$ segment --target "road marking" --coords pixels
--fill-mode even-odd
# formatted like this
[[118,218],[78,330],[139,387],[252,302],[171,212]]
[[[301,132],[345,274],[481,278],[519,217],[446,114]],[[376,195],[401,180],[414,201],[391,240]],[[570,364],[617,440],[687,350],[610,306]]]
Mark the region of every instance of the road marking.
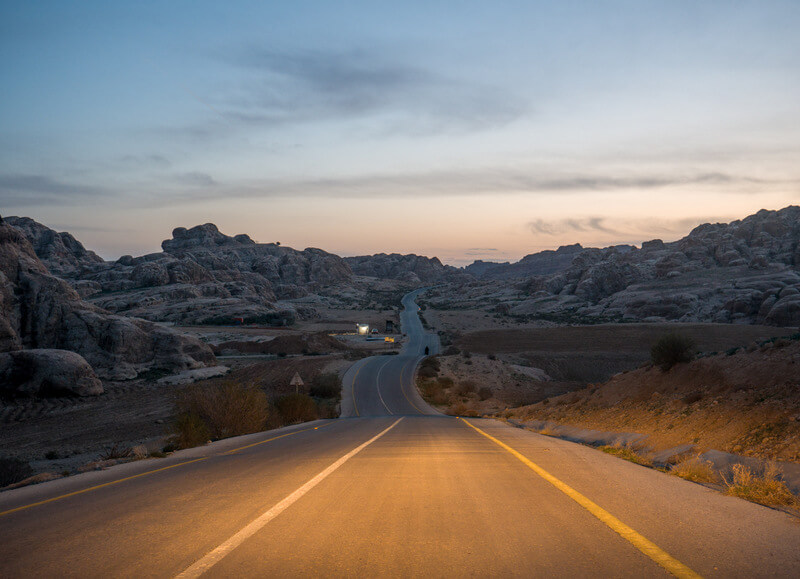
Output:
[[[22,506],[0,512],[0,516],[2,516],[60,500],[117,484],[134,479],[178,467],[206,460],[218,455],[207,456],[156,469],[83,489]],[[221,453],[225,455],[234,453],[244,449],[262,444],[303,432],[315,430],[334,423],[332,422],[315,427],[297,430],[262,441]]]
[[[394,414],[388,407],[383,398],[380,389],[380,380],[382,372],[387,365],[391,362],[391,358],[383,365],[382,365],[378,372],[376,379],[376,388],[380,399],[382,403],[391,416]],[[402,382],[401,387],[402,389]]]
[[204,457],[192,460],[149,471],[113,481],[65,494],[5,511],[0,512],[1,516],[27,509],[85,493],[151,474],[194,463],[206,460],[211,457]]
[[407,394],[403,386],[402,373],[408,366],[408,362],[401,371],[401,390],[406,400],[422,415],[426,414],[420,410]]
[[224,452],[225,455],[233,454],[239,451],[256,446],[263,444],[299,433],[326,427],[334,423],[335,422],[329,422],[315,427],[297,430],[261,441],[243,446],[229,451]]
[[461,418],[463,422],[513,455],[537,474],[580,505],[622,537],[628,541],[641,552],[675,576],[681,578],[700,578],[701,576],[615,517],[595,503],[545,470],[511,447],[465,420]]
[[262,514],[231,537],[175,577],[182,579],[199,577],[254,534],[307,493],[351,458],[397,425],[404,418],[400,417],[391,425],[367,441],[363,443],[340,458],[278,503]]
[[363,363],[357,370],[352,380],[351,389],[351,396],[356,416],[360,416],[359,412],[357,408],[356,400],[355,395],[355,385],[357,377],[360,371],[363,366]]

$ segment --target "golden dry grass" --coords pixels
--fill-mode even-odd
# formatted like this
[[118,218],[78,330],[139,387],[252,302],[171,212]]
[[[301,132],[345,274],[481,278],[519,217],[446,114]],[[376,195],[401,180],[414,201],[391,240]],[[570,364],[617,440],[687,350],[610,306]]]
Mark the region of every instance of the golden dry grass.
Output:
[[719,476],[713,467],[712,462],[703,460],[698,456],[694,456],[686,459],[673,466],[669,472],[684,479],[694,482],[703,483],[715,483],[719,481]]
[[617,445],[607,445],[599,447],[599,449],[604,452],[643,466],[652,467],[653,465],[652,461],[647,457],[639,454],[634,450],[628,447]]
[[779,479],[780,469],[773,463],[768,463],[761,474],[754,472],[748,467],[741,464],[733,464],[730,480],[724,477],[724,481],[727,487],[726,494],[767,506],[789,506],[796,509],[800,508],[800,502],[791,492],[783,481]]

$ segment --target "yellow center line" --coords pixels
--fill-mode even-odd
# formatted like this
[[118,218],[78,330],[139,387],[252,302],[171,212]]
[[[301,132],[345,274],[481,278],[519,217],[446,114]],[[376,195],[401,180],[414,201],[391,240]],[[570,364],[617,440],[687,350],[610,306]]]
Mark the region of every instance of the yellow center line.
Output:
[[[0,516],[2,516],[60,500],[92,491],[107,487],[138,478],[182,466],[207,460],[213,456],[220,456],[218,455],[212,455],[191,460],[145,472],[86,488],[15,508],[0,512]],[[231,454],[252,447],[296,434],[325,427],[333,423],[331,422],[316,427],[303,429],[294,431],[221,453],[225,455]]]
[[261,441],[250,444],[228,451],[222,454],[229,455],[235,453],[242,450],[263,444],[286,437],[303,432],[306,432],[312,430],[317,430],[324,427],[328,426],[334,422],[330,422],[315,427],[297,430],[274,437]]
[[53,502],[92,491],[151,474],[167,470],[181,466],[206,460],[211,457],[203,457],[196,459],[141,473],[124,478],[112,481],[65,494],[54,497],[37,502],[0,512],[0,517],[12,513]]
[[461,418],[464,423],[513,455],[537,474],[572,499],[602,522],[629,542],[641,552],[675,576],[681,578],[700,578],[701,576],[615,517],[595,503],[545,470],[511,447],[475,426],[466,420]]

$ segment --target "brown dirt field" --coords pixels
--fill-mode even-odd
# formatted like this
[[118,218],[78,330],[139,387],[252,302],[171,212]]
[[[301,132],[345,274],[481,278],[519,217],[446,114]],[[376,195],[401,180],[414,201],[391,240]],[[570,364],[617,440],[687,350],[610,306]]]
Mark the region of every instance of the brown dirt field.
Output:
[[650,361],[650,346],[666,333],[676,331],[693,339],[698,350],[705,352],[724,351],[776,336],[786,336],[796,332],[791,328],[721,324],[608,324],[610,325],[568,326],[542,328],[521,328],[477,331],[463,334],[454,341],[457,347],[474,353],[497,354],[508,360],[515,359],[527,365],[543,369],[552,379],[569,382],[590,382],[605,381],[615,374],[638,367]]
[[699,350],[704,352],[721,351],[734,347],[745,346],[754,341],[790,335],[798,330],[792,328],[723,324],[606,324],[602,325],[574,326],[476,331],[464,334],[456,340],[456,345],[471,352],[492,353],[514,353],[536,351],[559,352],[645,352],[649,355],[650,346],[664,334],[674,331],[687,336],[694,340]]
[[641,369],[619,375],[602,385],[596,385],[543,402],[514,410],[505,416],[526,419],[546,420],[594,429],[619,432],[636,432],[648,435],[648,444],[661,450],[688,443],[694,443],[698,451],[713,449],[762,458],[800,462],[800,342],[780,339],[749,351],[742,349],[731,355],[721,354],[678,365],[665,373],[654,367]]
[[347,346],[340,341],[324,333],[316,333],[312,334],[304,334],[282,335],[265,342],[245,341],[227,341],[212,347],[216,356],[227,350],[232,350],[249,354],[277,354],[281,353],[288,354],[328,353],[346,350]]

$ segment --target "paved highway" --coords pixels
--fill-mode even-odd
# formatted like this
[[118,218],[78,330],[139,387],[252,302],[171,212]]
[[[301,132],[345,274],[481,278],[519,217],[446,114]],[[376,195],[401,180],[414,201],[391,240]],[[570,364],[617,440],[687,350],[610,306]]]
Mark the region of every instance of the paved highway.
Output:
[[423,335],[411,295],[404,300],[403,328],[410,338],[401,355],[363,359],[347,375],[343,419],[312,423],[223,441],[158,460],[148,460],[0,494],[0,577],[88,577],[413,576],[516,576],[599,577],[702,576],[741,577],[800,576],[800,522],[786,514],[729,497],[657,471],[646,469],[585,447],[519,430],[493,420],[445,418],[426,406],[411,387],[413,368],[425,346],[436,348],[435,338]]

